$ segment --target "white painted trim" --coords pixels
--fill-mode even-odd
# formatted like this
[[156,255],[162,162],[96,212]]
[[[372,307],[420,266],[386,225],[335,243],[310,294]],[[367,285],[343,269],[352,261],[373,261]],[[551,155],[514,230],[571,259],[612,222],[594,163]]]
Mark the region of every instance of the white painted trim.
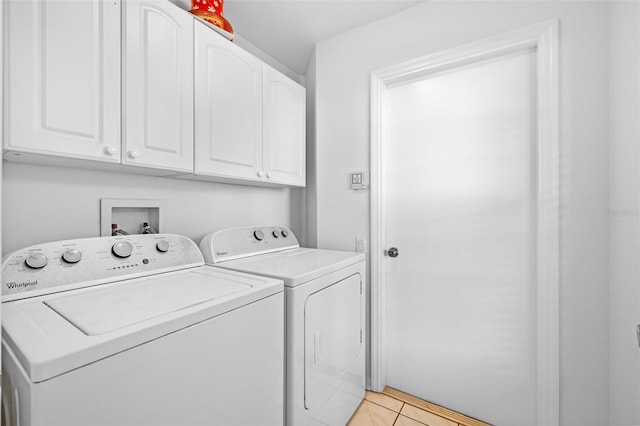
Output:
[[559,326],[560,247],[560,194],[559,169],[560,165],[559,134],[559,83],[558,20],[553,20],[539,35],[537,41],[538,77],[538,160],[537,164],[538,192],[538,230],[537,264],[538,278],[538,357],[537,361],[538,373],[538,415],[537,424],[554,426],[559,424],[559,353],[560,349]]
[[370,231],[371,257],[371,273],[370,277],[371,293],[370,345],[371,371],[371,389],[377,392],[381,392],[386,384],[386,368],[385,351],[386,335],[384,326],[386,311],[386,284],[384,278],[386,276],[385,249],[386,222],[383,207],[385,205],[383,179],[384,170],[382,162],[383,140],[382,118],[383,114],[383,97],[385,89],[385,82],[373,72],[371,78],[371,102],[370,181],[370,197],[371,227]]
[[[5,102],[4,92],[5,58],[4,54],[5,50],[4,41],[5,43],[5,30],[7,27],[4,21],[4,10],[6,1],[0,4],[0,139],[2,139],[2,143],[0,145],[4,146],[5,135],[4,130],[5,127],[4,122],[5,118],[4,114]],[[3,172],[2,174],[3,161],[0,161],[0,200],[3,199],[2,194],[3,189],[2,180]],[[0,226],[0,258],[2,258],[2,226]],[[2,344],[0,341],[0,364],[2,364],[2,360],[1,356],[2,352]],[[1,200],[0,202],[0,224],[2,224],[1,212]],[[1,326],[1,306],[0,304],[0,328]],[[4,399],[0,401],[4,405]],[[9,390],[5,388],[5,393]],[[0,272],[0,281],[1,279],[1,270]]]
[[537,424],[548,426],[559,426],[559,314],[560,254],[559,250],[560,232],[559,131],[559,106],[558,19],[548,21],[382,69],[371,72],[371,205],[371,386],[374,391],[381,391],[386,383],[385,332],[386,298],[385,244],[384,173],[384,128],[383,115],[385,107],[384,97],[386,88],[399,83],[404,83],[446,69],[471,63],[522,49],[535,49],[538,67],[538,97],[537,204],[537,277],[538,281],[537,340]]

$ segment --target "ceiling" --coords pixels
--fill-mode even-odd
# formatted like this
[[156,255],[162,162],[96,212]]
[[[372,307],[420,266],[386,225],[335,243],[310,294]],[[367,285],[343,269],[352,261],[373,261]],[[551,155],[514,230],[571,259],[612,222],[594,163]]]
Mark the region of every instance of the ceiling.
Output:
[[224,16],[232,24],[235,33],[239,35],[300,75],[305,74],[315,43],[352,29],[372,22],[422,2],[417,0],[410,1],[404,0],[226,0],[224,4]]

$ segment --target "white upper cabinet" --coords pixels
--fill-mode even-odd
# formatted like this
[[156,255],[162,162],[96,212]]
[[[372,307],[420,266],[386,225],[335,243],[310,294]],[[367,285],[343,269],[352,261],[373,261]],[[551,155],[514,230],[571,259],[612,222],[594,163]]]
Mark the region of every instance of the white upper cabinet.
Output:
[[193,171],[193,146],[194,140],[193,117],[193,24],[193,17],[167,1],[145,1],[133,0],[124,2],[123,47],[123,123],[122,164],[189,172]]
[[263,164],[266,180],[294,186],[305,186],[306,118],[306,93],[303,87],[265,63],[264,67],[263,94],[264,99],[263,120]]
[[202,175],[262,181],[262,62],[201,23],[195,23],[195,174]]
[[15,0],[2,2],[5,33],[4,158],[14,161],[108,169],[159,175],[171,175],[187,179],[219,181],[264,186],[305,186],[305,88],[225,38],[168,0]]
[[305,88],[216,33],[197,21],[195,28],[195,174],[197,178],[211,177],[234,182],[253,181],[268,185],[305,186],[305,93]]
[[4,149],[110,162],[120,162],[120,0],[85,0],[81,1],[10,1],[4,2],[6,86],[5,101],[5,132]]

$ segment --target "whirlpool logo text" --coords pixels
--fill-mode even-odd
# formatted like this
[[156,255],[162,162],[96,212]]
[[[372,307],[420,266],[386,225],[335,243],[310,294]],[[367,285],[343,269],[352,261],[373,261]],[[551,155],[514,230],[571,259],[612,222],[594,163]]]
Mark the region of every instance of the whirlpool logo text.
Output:
[[6,287],[9,289],[17,289],[26,288],[30,287],[35,286],[39,283],[36,279],[35,281],[11,282],[5,283]]

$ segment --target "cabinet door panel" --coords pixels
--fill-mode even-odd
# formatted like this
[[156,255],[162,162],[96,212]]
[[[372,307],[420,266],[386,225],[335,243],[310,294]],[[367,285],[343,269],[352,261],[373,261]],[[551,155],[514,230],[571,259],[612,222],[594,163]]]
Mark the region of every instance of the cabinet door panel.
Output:
[[5,10],[7,75],[6,112],[7,134],[4,149],[119,162],[120,118],[120,0],[88,1],[5,1]]
[[261,180],[262,164],[262,62],[233,44],[202,24],[195,23],[195,52],[196,126],[196,154],[195,167],[196,173],[200,174],[256,180]]
[[264,78],[264,127],[263,142],[264,167],[268,181],[285,184],[299,186],[305,186],[305,162],[306,144],[305,101],[306,93],[303,87],[269,66],[265,65]]
[[123,163],[172,170],[193,171],[193,18],[169,2],[145,1],[128,1],[125,6],[125,27],[124,44],[125,54],[123,90],[125,109],[125,123]]

